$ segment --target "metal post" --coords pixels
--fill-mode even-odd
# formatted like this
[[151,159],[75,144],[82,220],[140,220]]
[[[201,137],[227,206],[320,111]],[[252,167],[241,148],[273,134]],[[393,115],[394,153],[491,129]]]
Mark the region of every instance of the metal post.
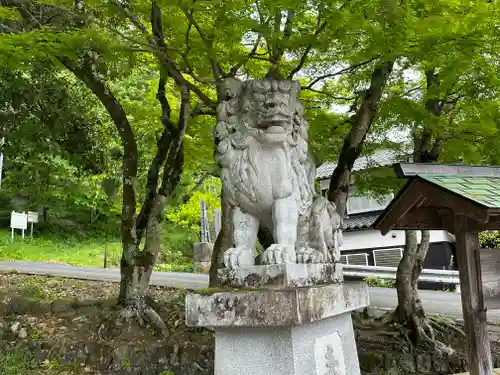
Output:
[[208,224],[206,208],[206,204],[204,200],[200,200],[200,209],[201,223],[201,227],[200,242],[209,242],[210,240],[208,230]]
[[221,230],[222,223],[221,222],[221,213],[220,209],[216,209],[214,210],[215,222],[215,232],[216,238]]

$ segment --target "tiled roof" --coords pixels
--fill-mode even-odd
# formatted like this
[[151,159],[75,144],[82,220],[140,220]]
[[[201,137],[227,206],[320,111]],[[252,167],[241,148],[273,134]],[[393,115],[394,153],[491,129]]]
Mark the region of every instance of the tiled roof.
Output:
[[349,215],[344,221],[343,230],[348,230],[367,229],[371,227],[378,217],[382,211],[370,212],[361,214]]
[[[388,166],[409,158],[408,157],[402,156],[400,152],[390,149],[381,149],[383,150],[378,150],[369,155],[359,157],[355,162],[353,168],[353,172],[375,167]],[[336,162],[326,162],[318,167],[316,173],[316,178],[320,179],[330,178],[337,164]]]
[[500,177],[475,177],[455,174],[443,175],[419,174],[418,177],[430,182],[470,200],[480,204],[488,208],[500,208]]

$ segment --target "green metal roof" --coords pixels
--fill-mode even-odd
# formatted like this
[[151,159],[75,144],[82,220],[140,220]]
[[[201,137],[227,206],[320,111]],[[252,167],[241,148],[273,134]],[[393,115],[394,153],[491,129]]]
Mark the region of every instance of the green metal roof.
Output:
[[500,177],[482,177],[466,175],[450,174],[443,175],[427,174],[418,174],[418,177],[435,184],[441,187],[482,205],[488,208],[500,208]]

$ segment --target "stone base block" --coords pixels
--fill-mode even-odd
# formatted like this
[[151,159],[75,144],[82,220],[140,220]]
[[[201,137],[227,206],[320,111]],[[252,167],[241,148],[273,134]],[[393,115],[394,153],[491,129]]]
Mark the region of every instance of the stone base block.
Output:
[[249,287],[277,289],[321,285],[325,285],[342,282],[343,281],[342,264],[338,263],[312,264],[308,264],[288,263],[288,264],[239,267],[235,269],[220,269],[218,275],[221,285],[231,287]]
[[294,288],[278,290],[262,289],[257,289],[249,291],[225,292],[219,292],[207,295],[193,293],[186,296],[186,325],[194,327],[262,327],[299,325],[317,321],[365,307],[369,304],[368,288],[363,282],[353,282],[314,287]]
[[288,327],[244,328],[216,328],[215,351],[215,375],[360,375],[359,363],[354,333],[350,313],[343,314],[305,325]]
[[298,288],[283,290],[260,290],[236,292],[223,292],[210,295],[189,294],[186,299],[186,320],[188,326],[207,327],[215,327],[215,375],[359,375],[360,373],[355,337],[350,312],[369,305],[368,288],[362,283],[347,283],[326,286]]

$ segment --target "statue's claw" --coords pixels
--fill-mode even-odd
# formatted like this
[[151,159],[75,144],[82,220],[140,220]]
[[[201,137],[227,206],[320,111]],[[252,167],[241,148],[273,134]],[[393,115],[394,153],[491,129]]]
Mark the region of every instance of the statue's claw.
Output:
[[300,263],[322,263],[326,261],[325,256],[323,253],[317,250],[310,248],[303,247],[298,251],[297,256],[297,262]]
[[296,261],[296,256],[295,251],[292,247],[284,245],[278,244],[272,244],[262,255],[262,262],[265,264],[274,264],[295,263]]
[[226,268],[234,269],[235,268],[245,266],[250,266],[254,265],[254,261],[253,252],[245,248],[230,248],[224,252],[224,264]]

